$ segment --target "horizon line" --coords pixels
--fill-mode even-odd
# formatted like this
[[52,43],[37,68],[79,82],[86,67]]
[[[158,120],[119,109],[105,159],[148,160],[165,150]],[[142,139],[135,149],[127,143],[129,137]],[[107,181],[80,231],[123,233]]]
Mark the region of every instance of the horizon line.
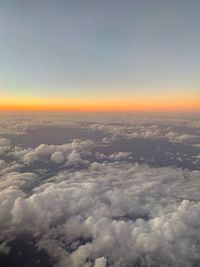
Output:
[[0,112],[29,112],[27,111],[36,112],[190,112],[200,112],[200,99],[187,99],[183,98],[178,101],[166,99],[161,101],[157,99],[153,101],[144,99],[142,100],[115,100],[111,101],[107,99],[95,100],[66,99],[15,99],[7,99],[3,98],[5,99],[0,99]]

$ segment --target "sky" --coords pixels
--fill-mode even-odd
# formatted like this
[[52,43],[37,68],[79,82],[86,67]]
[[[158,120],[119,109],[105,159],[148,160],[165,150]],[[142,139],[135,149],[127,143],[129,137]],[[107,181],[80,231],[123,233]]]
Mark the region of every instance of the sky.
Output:
[[161,0],[104,0],[100,1],[90,0],[27,1],[23,0],[0,0],[0,110],[57,110],[98,111],[166,111],[200,111],[200,81],[199,77],[200,65],[199,49],[200,45],[200,0],[171,0],[167,1]]

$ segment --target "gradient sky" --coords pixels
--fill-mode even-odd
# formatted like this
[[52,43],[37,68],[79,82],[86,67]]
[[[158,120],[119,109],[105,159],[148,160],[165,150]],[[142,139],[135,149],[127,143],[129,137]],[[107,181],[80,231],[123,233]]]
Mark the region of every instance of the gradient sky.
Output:
[[39,0],[32,1],[22,0],[0,0],[0,103],[1,109],[37,109],[118,110],[171,110],[200,110],[200,0],[194,0],[77,0]]

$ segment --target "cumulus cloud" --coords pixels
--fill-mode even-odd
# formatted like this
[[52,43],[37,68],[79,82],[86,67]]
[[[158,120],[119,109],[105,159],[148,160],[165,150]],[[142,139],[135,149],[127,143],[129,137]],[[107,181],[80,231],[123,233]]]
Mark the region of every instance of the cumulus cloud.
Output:
[[22,188],[20,189],[26,190],[33,185],[37,177],[35,174],[31,173],[26,173],[12,172],[8,172],[0,177],[0,190],[6,189],[7,188],[11,186],[12,188],[13,186],[15,187]]
[[[62,171],[57,175],[39,185],[35,186],[31,195],[27,195],[21,191],[25,177],[35,179],[30,173],[16,179],[16,184],[10,187],[10,182],[5,180],[5,185],[9,188],[1,191],[1,196],[4,200],[1,213],[1,225],[11,226],[13,232],[30,232],[41,237],[38,241],[38,246],[46,250],[49,254],[57,259],[58,266],[71,266],[75,267],[90,266],[131,266],[138,264],[142,266],[192,266],[193,262],[200,260],[198,251],[200,219],[200,206],[198,198],[200,173],[168,167],[164,168],[151,168],[147,165],[140,165],[122,162],[106,163],[97,163],[93,162],[89,168],[78,171]],[[11,174],[16,177],[20,174]]]
[[170,142],[175,143],[180,143],[190,141],[196,142],[197,139],[198,141],[199,137],[198,135],[186,134],[179,134],[175,132],[171,131],[167,132],[169,133],[166,133],[164,137],[169,139]]
[[[148,122],[141,124],[143,123],[136,121],[132,123],[126,123],[115,125],[117,124],[94,124],[89,126],[93,130],[100,130],[104,132],[107,136],[102,138],[102,143],[106,144],[111,143],[119,139],[129,139],[127,140],[136,139],[143,139],[148,140],[165,139],[172,143],[194,143],[200,141],[200,136],[198,131],[194,130],[195,134],[189,134],[190,130],[189,125],[181,131],[177,131],[177,124],[176,127],[173,123],[168,125],[164,123],[159,122],[158,124],[153,124]],[[164,121],[169,121],[165,119]]]
[[63,163],[65,159],[64,155],[62,151],[57,151],[53,152],[51,156],[51,160],[56,162],[57,163]]
[[[10,213],[13,208],[13,206],[15,202],[18,197],[23,197],[24,195],[23,191],[18,188],[14,186],[11,186],[5,189],[0,192],[0,203],[1,201],[0,210],[0,223],[1,229],[7,228],[10,223],[11,215]],[[1,234],[4,234],[2,231]]]
[[10,152],[11,146],[10,148],[11,143],[9,139],[5,138],[1,138],[0,136],[0,156],[2,156],[8,152],[9,150]]
[[4,170],[7,166],[8,165],[4,160],[0,160],[0,170]]
[[0,253],[8,255],[6,254],[9,254],[10,250],[11,250],[10,247],[8,247],[6,242],[2,242],[0,245]]
[[[42,144],[34,148],[18,146],[12,147],[10,141],[4,138],[0,142],[0,147],[10,147],[3,152],[7,155],[0,160],[0,236],[0,253],[9,254],[10,250],[9,241],[15,239],[22,233],[33,235],[36,247],[46,251],[54,260],[57,267],[69,266],[74,267],[130,267],[134,266],[149,267],[155,266],[160,267],[191,267],[199,265],[200,259],[199,247],[200,241],[200,172],[196,170],[181,169],[174,167],[153,167],[146,164],[139,164],[134,162],[134,154],[123,150],[115,152],[100,152],[96,149],[97,141],[75,139],[70,142],[59,145]],[[183,131],[190,125],[188,120],[173,120],[169,118],[161,125],[160,119],[150,120],[146,118],[121,120],[114,123],[106,122],[102,119],[101,123],[86,122],[74,123],[74,127],[81,127],[103,132],[102,142],[97,143],[101,149],[118,139],[135,139],[139,138],[151,140],[163,138],[173,143],[177,142],[181,144],[193,140],[198,134],[196,130],[193,134]],[[12,126],[18,134],[29,130],[37,126],[36,120],[39,119],[39,127],[61,125],[68,127],[64,117],[55,123],[47,118],[37,118],[29,117],[30,122],[25,118],[21,121],[16,121]],[[184,130],[180,131],[174,129],[173,125],[184,126]],[[50,172],[45,166],[53,166],[54,170]],[[193,127],[198,127],[197,121],[193,121]],[[182,159],[179,154],[173,154],[174,157]],[[199,155],[193,155],[193,159],[197,160]]]
[[9,146],[10,144],[10,140],[6,138],[0,138],[0,144],[1,148],[3,146]]
[[112,160],[119,160],[132,159],[132,155],[131,157],[132,153],[130,152],[117,152],[119,153],[114,153],[110,155],[109,156],[108,158]]
[[106,262],[107,262],[105,258],[103,257],[99,258],[98,257],[95,261],[95,263],[94,267],[106,267]]
[[88,140],[85,141],[77,139],[75,139],[71,142],[66,144],[60,145],[52,145],[42,144],[37,147],[33,149],[27,148],[29,149],[23,149],[18,147],[12,154],[23,162],[30,163],[41,160],[50,160],[57,163],[63,163],[64,161],[68,164],[75,164],[80,163],[82,162],[81,157],[81,155],[87,154],[89,149],[93,148],[96,144],[92,141]]
[[43,114],[31,114],[27,115],[21,114],[20,117],[18,113],[17,115],[12,114],[8,115],[8,114],[5,115],[1,114],[0,117],[0,134],[5,135],[11,134],[14,135],[23,135],[30,131],[40,128],[49,127],[55,127],[72,128],[76,128],[78,124],[79,126],[85,128],[85,124],[80,122],[80,118],[79,118],[78,122],[76,117],[68,117],[68,120],[66,120],[66,117],[61,115],[51,114],[51,118],[49,118],[49,115]]

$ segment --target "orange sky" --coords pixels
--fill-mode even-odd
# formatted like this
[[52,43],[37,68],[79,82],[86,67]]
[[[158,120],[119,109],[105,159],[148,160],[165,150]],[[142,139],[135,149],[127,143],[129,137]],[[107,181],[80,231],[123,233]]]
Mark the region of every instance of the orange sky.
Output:
[[0,111],[125,111],[145,111],[200,111],[200,60],[199,56],[200,36],[199,26],[200,22],[199,10],[200,6],[200,1],[184,1],[188,4],[180,5],[179,1],[156,1],[149,6],[149,1],[124,1],[120,1],[116,5],[114,0],[112,4],[108,5],[107,1],[96,1],[91,5],[83,5],[76,1],[68,8],[68,1],[61,1],[62,4],[52,1],[52,5],[48,4],[42,10],[40,1],[30,1],[30,5],[19,4],[19,8],[11,4],[1,6],[3,21],[0,30],[1,37],[0,48]]
[[139,100],[135,101],[129,100],[124,101],[116,100],[112,101],[104,100],[94,100],[86,101],[80,100],[54,99],[47,100],[39,99],[23,99],[19,100],[15,99],[0,99],[0,111],[82,111],[89,112],[87,111],[102,112],[111,111],[122,112],[141,111],[139,112],[164,111],[200,111],[200,99],[190,99],[182,99],[177,102],[175,98],[173,101],[164,100],[146,101]]

